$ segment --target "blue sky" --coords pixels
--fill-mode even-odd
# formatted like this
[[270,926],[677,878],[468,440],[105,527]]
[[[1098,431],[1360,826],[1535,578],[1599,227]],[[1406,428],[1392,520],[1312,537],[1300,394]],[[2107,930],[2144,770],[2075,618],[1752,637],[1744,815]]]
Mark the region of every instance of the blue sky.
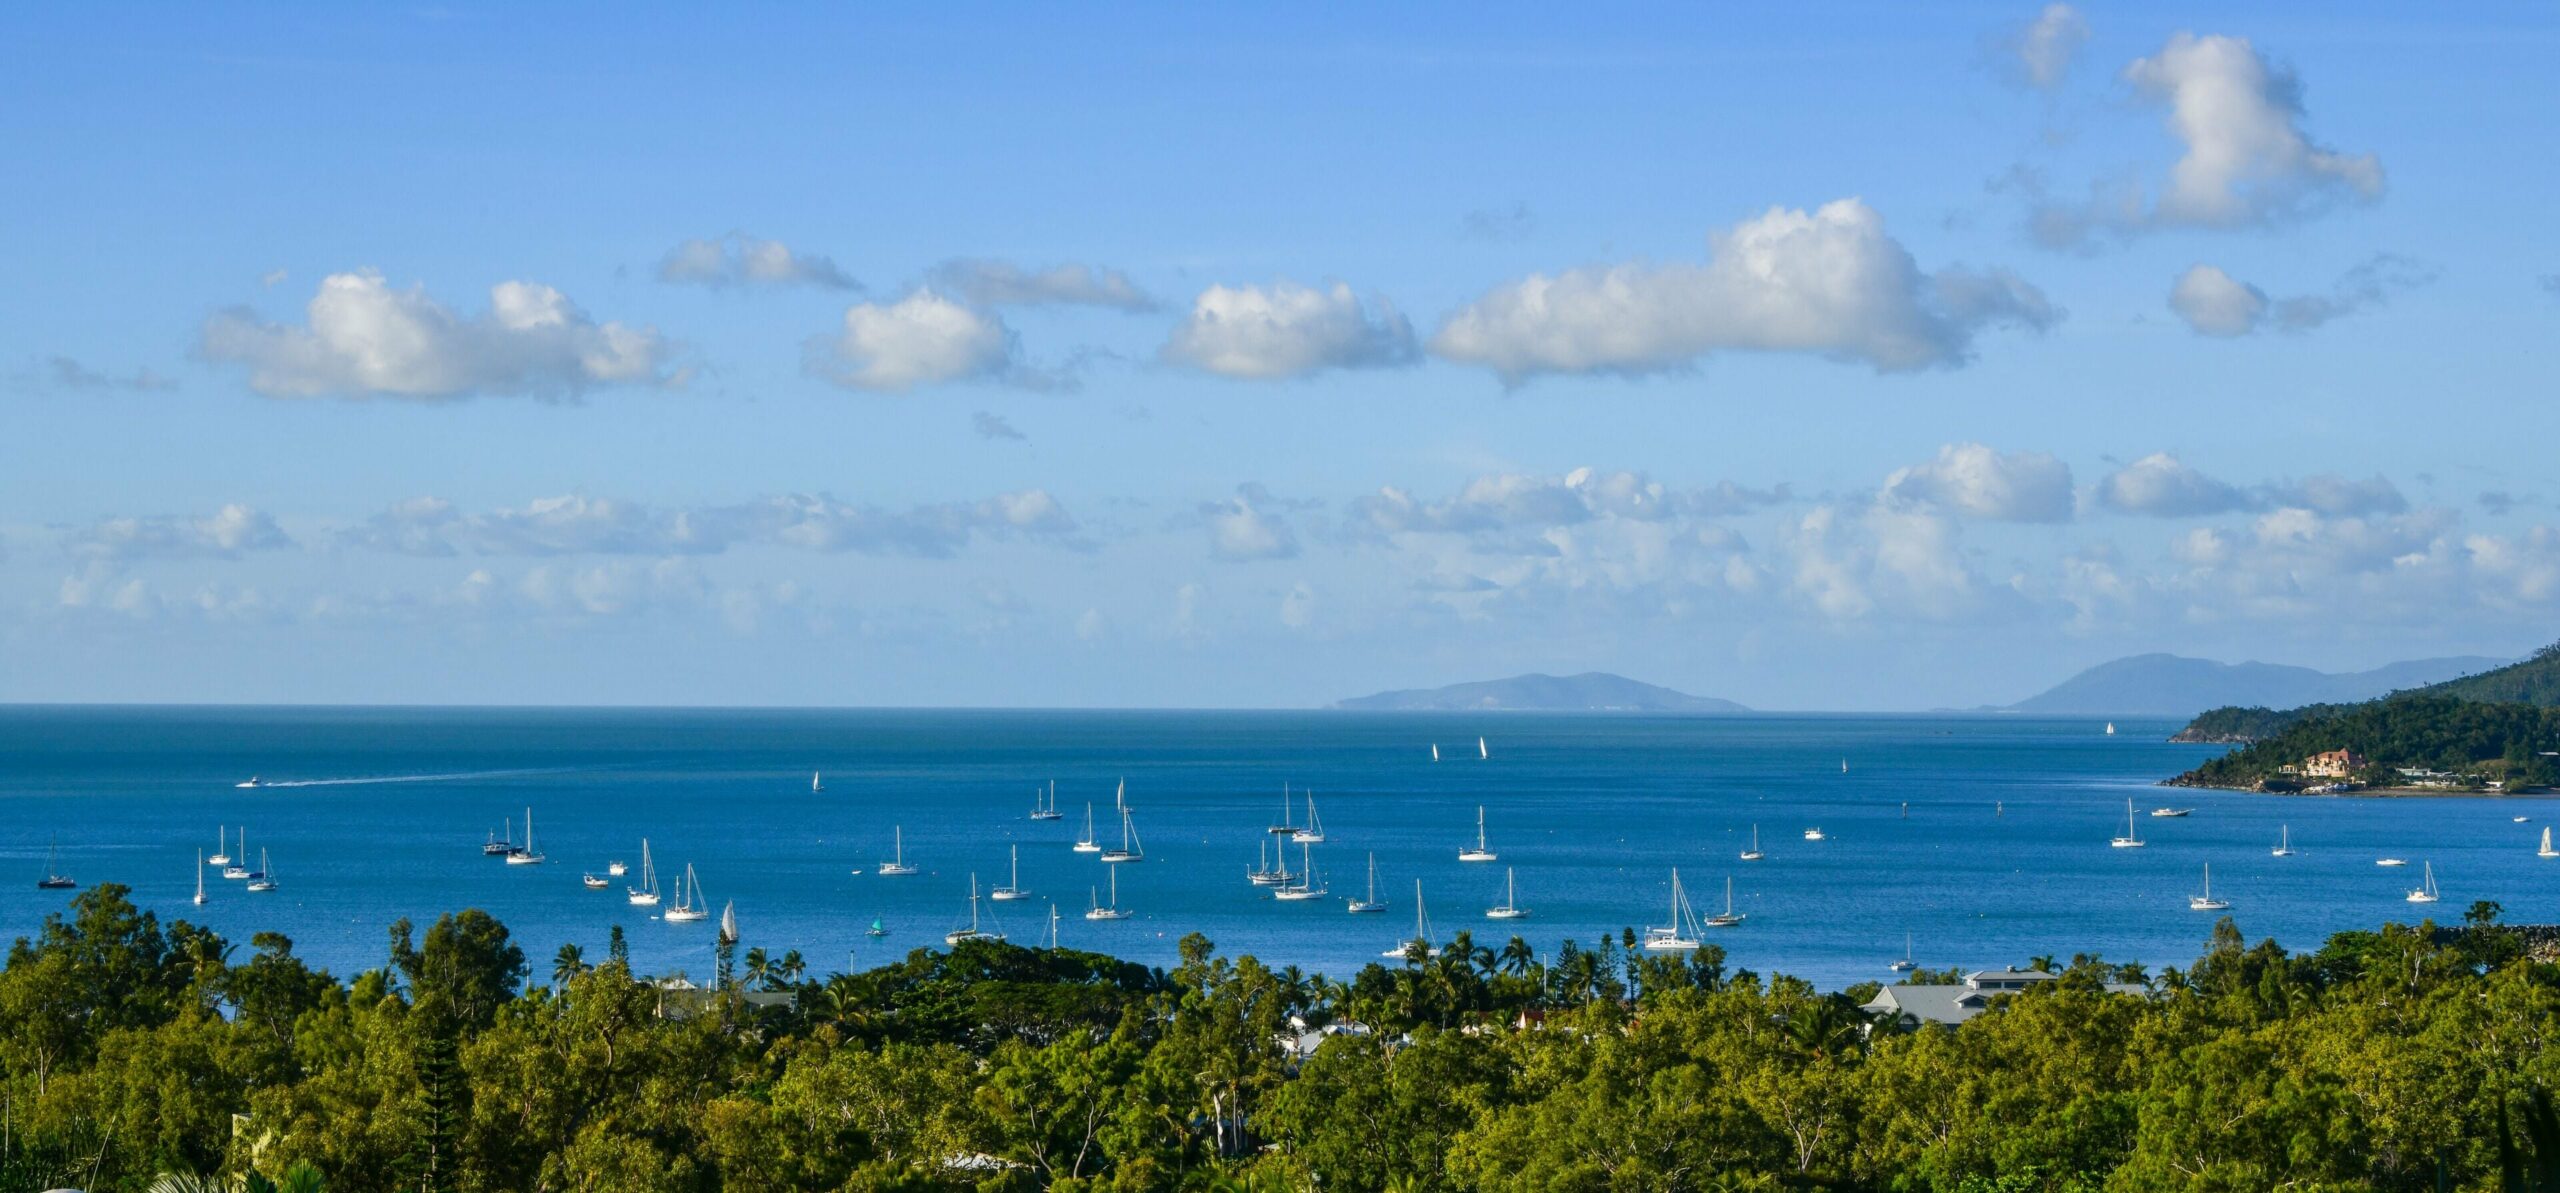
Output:
[[568,8],[20,10],[0,19],[0,260],[0,699],[1280,706],[1526,670],[1607,669],[1769,708],[1912,708],[2009,701],[2105,658],[2147,649],[2347,668],[2436,653],[2517,653],[2560,635],[2560,488],[2545,481],[2560,252],[2545,213],[2560,165],[2547,7],[1992,5],[1326,10],[773,7],[742,15]]

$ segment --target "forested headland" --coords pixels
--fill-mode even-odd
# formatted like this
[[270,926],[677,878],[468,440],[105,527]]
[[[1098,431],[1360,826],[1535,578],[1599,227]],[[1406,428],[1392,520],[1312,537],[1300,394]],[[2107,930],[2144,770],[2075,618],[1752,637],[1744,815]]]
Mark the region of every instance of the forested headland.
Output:
[[2345,749],[2361,760],[2350,778],[2372,786],[2395,786],[2407,781],[2403,769],[2434,773],[2448,788],[2477,788],[2495,782],[2512,791],[2560,783],[2560,761],[2544,752],[2560,750],[2560,708],[2514,703],[2483,703],[2442,696],[2410,695],[2365,704],[2320,707],[2274,728],[2270,735],[2201,764],[2171,781],[2175,784],[2241,788],[2301,785],[2293,771],[2312,755]]
[[336,1193],[402,1190],[1715,1190],[2484,1189],[2560,1163],[2538,1092],[2560,1081],[2560,974],[2481,903],[2460,930],[2397,926],[2337,935],[2313,953],[2249,943],[2228,919],[2193,964],[2151,973],[2091,956],[2031,961],[2062,976],[1954,1028],[1872,1020],[1858,1009],[1873,987],[1836,992],[1728,967],[1720,950],[1648,956],[1627,935],[1546,955],[1459,937],[1437,956],[1368,966],[1345,983],[1225,956],[1194,935],[1167,971],[1082,952],[975,942],[861,973],[813,976],[796,956],[748,949],[716,990],[671,990],[633,974],[618,950],[531,962],[501,923],[475,910],[391,929],[383,965],[343,980],[303,963],[285,938],[261,933],[243,949],[195,925],[160,920],[102,884],[10,951],[0,982],[0,1189],[233,1188],[250,1173]]

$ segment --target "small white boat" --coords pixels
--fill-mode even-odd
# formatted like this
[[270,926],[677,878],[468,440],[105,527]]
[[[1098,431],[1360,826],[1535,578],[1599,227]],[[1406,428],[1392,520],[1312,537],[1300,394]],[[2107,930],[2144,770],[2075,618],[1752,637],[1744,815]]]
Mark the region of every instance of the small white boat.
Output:
[[1045,804],[1042,799],[1040,790],[1035,787],[1035,806],[1029,818],[1035,821],[1055,821],[1063,819],[1062,814],[1057,811],[1055,803],[1055,784],[1053,779],[1048,785]]
[[632,906],[657,906],[660,902],[660,893],[648,840],[644,838],[642,842],[639,885],[626,888],[627,900]]
[[2289,826],[2280,826],[2280,839],[2278,845],[2271,850],[2271,855],[2277,857],[2285,857],[2294,855],[2295,851],[2290,845],[2289,836]]
[[693,865],[688,863],[677,887],[675,902],[663,914],[663,919],[669,923],[702,921],[710,916],[706,900],[700,891]]
[[1489,849],[1486,836],[1484,807],[1479,804],[1478,827],[1478,839],[1473,847],[1462,847],[1457,856],[1461,862],[1484,863],[1497,860],[1497,854]]
[[262,847],[260,854],[260,864],[258,870],[250,877],[245,889],[251,892],[268,893],[276,891],[279,887],[278,881],[275,877],[265,849]]
[[2155,809],[2149,814],[2155,818],[2182,818],[2190,816],[2193,812],[2193,808],[2160,807]]
[[1086,919],[1094,921],[1109,921],[1127,919],[1131,913],[1117,907],[1116,892],[1117,868],[1109,871],[1110,902],[1106,904],[1100,900],[1098,892],[1094,892],[1092,905],[1085,914]]
[[1312,865],[1310,845],[1302,844],[1302,872],[1297,883],[1275,889],[1273,897],[1280,901],[1306,901],[1324,897],[1327,893],[1326,888],[1317,884]]
[[542,864],[546,857],[538,851],[535,842],[531,811],[528,806],[526,819],[527,825],[527,835],[525,844],[521,847],[511,851],[505,856],[505,864],[512,866]]
[[1378,913],[1387,910],[1388,904],[1377,897],[1377,871],[1374,854],[1368,855],[1368,885],[1366,898],[1347,901],[1347,910],[1353,914]]
[[1086,853],[1099,853],[1102,847],[1096,840],[1094,829],[1093,805],[1088,801],[1084,829],[1081,837],[1071,846],[1075,852]]
[[1820,841],[1826,839],[1826,835],[1820,827],[1811,827],[1803,831],[1802,838],[1809,841]]
[[971,874],[970,912],[969,927],[946,933],[946,944],[955,946],[966,942],[979,941],[1000,942],[1005,939],[1003,933],[981,930],[979,918],[979,898],[976,881],[975,873]]
[[195,886],[192,902],[200,906],[207,903],[208,899],[203,880],[204,863],[203,852],[199,850],[198,862],[194,870]]
[[2404,859],[2393,857],[2385,857],[2376,860],[2375,865],[2379,867],[2403,867],[2407,864]]
[[1014,901],[1029,897],[1031,892],[1019,885],[1019,845],[1011,847],[1011,876],[1007,885],[991,889],[989,893],[991,899],[998,901]]
[[1323,843],[1325,839],[1324,831],[1313,800],[1312,789],[1306,797],[1306,806],[1308,814],[1307,824],[1292,833],[1291,840],[1302,844]]
[[586,889],[599,890],[608,888],[610,884],[608,877],[587,873],[581,875],[581,882]]
[[1684,893],[1678,871],[1674,867],[1671,877],[1670,924],[1647,928],[1641,947],[1649,951],[1693,952],[1699,947],[1701,934],[1697,918]]
[[2553,841],[2551,828],[2545,827],[2542,833],[2537,856],[2546,859],[2560,857],[2560,850],[2555,850]]
[[1441,951],[1431,943],[1431,935],[1424,903],[1421,882],[1417,879],[1415,884],[1416,892],[1416,936],[1380,954],[1389,959],[1405,959],[1410,957],[1413,949],[1419,947],[1424,957],[1437,957]]
[[1728,875],[1724,912],[1710,915],[1700,921],[1704,927],[1727,927],[1736,926],[1743,922],[1744,916],[1735,912],[1733,905],[1733,881]]
[[245,781],[234,784],[236,789],[253,789],[265,786],[261,778],[254,775]]
[[2421,886],[2408,892],[2406,901],[2412,903],[2433,903],[2440,900],[2440,894],[2432,874],[2431,862],[2424,864],[2422,882]]
[[882,876],[910,876],[918,873],[918,867],[903,862],[903,839],[902,825],[893,827],[893,860],[877,865],[877,873]]
[[217,848],[215,852],[202,858],[203,864],[219,867],[229,865],[232,859],[228,852],[228,833],[227,826],[218,826]]
[[628,868],[625,862],[618,860],[610,860],[607,867],[607,875],[611,877],[621,877],[626,875]]
[[1506,867],[1505,893],[1501,903],[1486,910],[1486,918],[1496,920],[1513,920],[1527,918],[1530,914],[1529,910],[1517,904],[1513,869]]
[[1132,863],[1142,861],[1144,857],[1143,846],[1135,832],[1131,812],[1124,806],[1120,812],[1124,840],[1118,849],[1105,849],[1099,856],[1099,860],[1106,863]]
[[1903,958],[1893,962],[1889,965],[1889,971],[1897,973],[1905,973],[1916,969],[1916,961],[1912,958],[1911,934],[1906,933],[1906,950]]
[[1751,832],[1751,845],[1739,854],[1740,860],[1751,861],[1762,860],[1765,856],[1760,847],[1757,831],[1757,825],[1753,824]]
[[2511,818],[2513,823],[2527,823],[2531,818],[2523,815],[2518,815]]
[[2128,797],[2127,804],[2128,825],[2126,834],[2112,838],[2110,844],[2116,848],[2141,848],[2145,843],[2138,837],[2137,823],[2132,802]]
[[2210,874],[2210,866],[2207,862],[2203,868],[2203,887],[2201,892],[2189,898],[2191,910],[2202,911],[2218,911],[2230,909],[2231,904],[2226,900],[2216,898],[2211,891]]

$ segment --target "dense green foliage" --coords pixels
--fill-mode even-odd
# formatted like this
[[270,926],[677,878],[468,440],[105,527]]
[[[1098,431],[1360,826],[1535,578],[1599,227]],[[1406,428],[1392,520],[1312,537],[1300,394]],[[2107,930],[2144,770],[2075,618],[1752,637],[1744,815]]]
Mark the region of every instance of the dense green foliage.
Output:
[[2560,777],[2542,751],[2560,749],[2560,709],[2518,704],[2487,704],[2436,696],[2405,696],[2383,701],[2345,706],[2292,723],[2268,738],[2202,764],[2180,779],[2209,785],[2243,787],[2278,779],[2282,768],[2321,752],[2346,749],[2366,758],[2366,770],[2357,777],[2373,783],[2392,783],[2402,767],[2497,777],[2514,786],[2548,785]]
[[2347,706],[2331,705],[2312,705],[2300,708],[2279,710],[2257,706],[2247,707],[2228,706],[2209,710],[2199,715],[2172,737],[2171,741],[2248,744],[2268,739],[2307,718],[2332,714]]
[[[2193,969],[2160,973],[2140,996],[2105,991],[2128,968],[2077,957],[2056,981],[1954,1029],[1866,1021],[1852,996],[1724,968],[1720,952],[1650,957],[1615,939],[1545,957],[1469,941],[1340,983],[1218,956],[1195,935],[1168,972],[1083,953],[975,943],[861,974],[809,979],[795,956],[748,952],[740,986],[795,994],[792,1005],[757,1008],[737,989],[689,999],[564,949],[539,983],[502,926],[476,911],[442,918],[416,945],[406,924],[394,928],[388,964],[343,983],[307,967],[280,936],[260,935],[245,958],[200,928],[160,922],[103,885],[12,950],[0,979],[0,1188],[124,1189],[224,1187],[253,1170],[294,1189],[527,1191],[940,1189],[2025,1190],[2483,1189],[2552,1171],[2547,1089],[2560,1080],[2560,967],[2533,961],[2485,903],[2461,933],[2396,927],[2342,935],[2311,955],[2247,944],[2227,919]],[[1285,1046],[1296,1020],[1344,1026],[1303,1059]]]
[[2252,743],[2267,740],[2302,722],[2341,715],[2355,709],[2397,703],[2414,697],[2549,707],[2560,706],[2560,642],[2540,648],[2531,658],[2502,667],[2357,704],[2317,704],[2277,711],[2261,707],[2221,707],[2203,712],[2171,738],[2176,741]]
[[2540,706],[2560,706],[2560,642],[2539,649],[2533,657],[2507,666],[2418,689],[2421,694],[2484,702],[2519,703]]

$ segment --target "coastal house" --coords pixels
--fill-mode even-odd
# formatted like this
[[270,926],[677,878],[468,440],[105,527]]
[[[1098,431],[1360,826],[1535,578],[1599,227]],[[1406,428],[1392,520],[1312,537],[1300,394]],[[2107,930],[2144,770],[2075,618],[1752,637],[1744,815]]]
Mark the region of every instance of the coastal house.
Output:
[[[1906,1016],[1925,1024],[1957,1025],[1985,1011],[1995,996],[2020,993],[2060,979],[2054,972],[2005,969],[1971,972],[1960,985],[1891,985],[1883,987],[1874,999],[1860,1008],[1872,1016]],[[2144,993],[2144,986],[2108,982],[2104,988],[2111,993]]]
[[2344,748],[2315,754],[2305,759],[2300,772],[2307,777],[2325,779],[2347,779],[2366,764],[2366,758]]
[[[646,980],[659,990],[658,1016],[668,1019],[685,1019],[712,1010],[718,1003],[722,992],[692,982],[679,970],[671,976]],[[732,990],[745,1006],[756,1009],[792,1009],[796,1004],[796,995],[790,991],[754,991]]]

